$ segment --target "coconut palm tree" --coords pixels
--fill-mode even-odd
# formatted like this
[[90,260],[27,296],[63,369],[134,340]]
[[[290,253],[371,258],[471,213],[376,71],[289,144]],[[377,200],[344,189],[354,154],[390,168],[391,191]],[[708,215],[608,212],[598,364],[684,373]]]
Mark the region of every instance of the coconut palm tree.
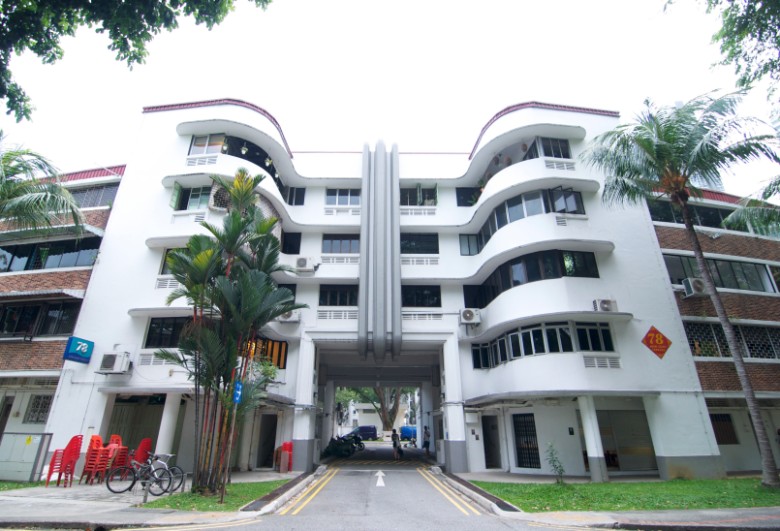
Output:
[[749,226],[752,231],[757,234],[776,237],[780,237],[780,207],[767,202],[771,199],[780,196],[780,176],[774,178],[757,194],[759,198],[751,197],[746,198],[741,201],[741,207],[730,214],[723,222],[724,227],[738,229],[742,227]]
[[[57,171],[45,157],[28,149],[16,148],[7,149],[3,144],[4,136],[0,130],[0,219],[12,223],[15,228],[26,230],[46,229],[61,216],[69,219],[80,228],[82,216],[72,195],[60,185],[56,177]],[[42,175],[48,178],[41,180]]]
[[701,195],[700,187],[713,187],[720,183],[720,174],[734,164],[765,158],[779,163],[775,149],[777,142],[775,135],[754,133],[758,120],[737,117],[736,108],[745,93],[737,92],[724,95],[706,94],[677,107],[656,107],[647,100],[645,110],[634,120],[596,137],[581,157],[586,163],[603,171],[607,175],[602,199],[609,204],[641,203],[666,195],[675,207],[680,210],[699,271],[723,329],[745,397],[758,442],[762,465],[762,485],[780,487],[780,482],[768,437],[743,358],[743,348],[729,319],[706,262],[693,223],[689,199]]

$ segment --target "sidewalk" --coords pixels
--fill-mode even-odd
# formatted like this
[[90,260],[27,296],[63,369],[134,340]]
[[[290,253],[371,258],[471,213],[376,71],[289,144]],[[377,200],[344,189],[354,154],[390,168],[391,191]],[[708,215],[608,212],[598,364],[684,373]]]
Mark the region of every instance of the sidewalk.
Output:
[[[274,510],[303,489],[319,474],[323,474],[327,467],[321,467],[316,473],[301,476],[297,473],[282,474],[270,471],[235,473],[232,479],[237,482],[266,481],[281,479],[299,480],[295,485],[276,497],[252,506],[250,511],[230,512],[196,512],[142,509],[132,506],[142,501],[142,494],[113,494],[102,485],[74,485],[69,488],[50,486],[0,492],[0,527],[16,526],[90,529],[184,525],[204,525],[251,520]],[[480,493],[469,485],[468,480],[508,481],[531,480],[517,475],[490,472],[486,474],[444,474],[445,481],[484,508],[503,517],[559,527],[590,527],[631,529],[696,531],[749,529],[780,530],[780,507],[749,509],[724,509],[644,512],[569,512],[523,513]]]

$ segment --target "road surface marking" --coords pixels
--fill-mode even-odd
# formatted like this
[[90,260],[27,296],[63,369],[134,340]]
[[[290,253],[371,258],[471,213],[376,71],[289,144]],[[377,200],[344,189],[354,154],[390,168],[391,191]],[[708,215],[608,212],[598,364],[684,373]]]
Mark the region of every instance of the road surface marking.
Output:
[[320,481],[315,483],[307,489],[299,499],[283,510],[279,512],[280,515],[284,515],[291,509],[297,505],[297,507],[290,515],[297,515],[324,487],[338,472],[340,468],[335,468],[330,470],[324,475]]
[[385,475],[380,469],[375,475],[377,478],[377,482],[376,486],[379,487],[384,487],[385,485],[383,478]]
[[433,475],[429,472],[421,468],[418,468],[417,471],[424,478],[449,501],[466,516],[471,516],[463,507],[460,503],[448,494],[445,490],[441,488],[437,480],[433,479]]

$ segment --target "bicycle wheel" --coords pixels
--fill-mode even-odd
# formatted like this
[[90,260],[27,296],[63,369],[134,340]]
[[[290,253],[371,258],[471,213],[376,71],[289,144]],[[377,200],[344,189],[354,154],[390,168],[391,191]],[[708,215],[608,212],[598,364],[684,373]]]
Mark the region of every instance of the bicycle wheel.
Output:
[[175,492],[179,490],[186,477],[186,474],[181,467],[175,465],[168,468],[172,478],[170,489],[171,492]]
[[147,480],[149,483],[148,489],[150,494],[155,496],[159,496],[166,492],[170,489],[172,478],[171,473],[166,469],[160,468],[158,469],[151,470],[147,473],[149,474]]
[[122,493],[131,490],[137,479],[135,470],[133,467],[125,466],[110,469],[106,479],[106,485],[109,491],[116,493]]

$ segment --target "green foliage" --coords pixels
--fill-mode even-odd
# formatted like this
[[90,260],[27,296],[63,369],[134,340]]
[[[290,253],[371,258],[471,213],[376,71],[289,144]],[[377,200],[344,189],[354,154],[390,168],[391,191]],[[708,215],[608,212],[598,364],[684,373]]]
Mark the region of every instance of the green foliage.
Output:
[[[225,187],[232,202],[220,226],[201,223],[213,237],[198,235],[192,237],[185,248],[170,252],[167,259],[172,275],[183,285],[168,297],[168,303],[183,297],[193,306],[193,320],[181,331],[178,351],[158,351],[158,356],[178,364],[187,370],[195,384],[196,416],[196,460],[193,477],[193,490],[202,493],[224,492],[237,421],[262,403],[266,396],[265,387],[276,377],[276,368],[262,359],[263,341],[262,328],[279,315],[306,306],[295,303],[293,293],[288,288],[279,288],[270,275],[279,269],[273,249],[278,248],[278,241],[272,232],[277,220],[264,218],[256,204],[258,196],[255,189],[262,179],[248,176],[245,170],[239,170],[234,180],[215,179],[217,186]],[[234,392],[239,382],[243,387],[239,403],[233,403]],[[263,254],[262,260],[257,258],[258,249]]]
[[546,461],[556,475],[556,483],[560,485],[564,484],[563,476],[565,473],[565,469],[560,459],[559,454],[553,443],[549,441],[546,451]]
[[713,37],[713,41],[718,42],[723,56],[722,64],[733,65],[738,76],[739,86],[747,87],[766,76],[774,90],[780,78],[780,3],[776,0],[707,0],[707,12],[720,11],[722,26]]
[[400,401],[403,396],[408,396],[414,393],[416,389],[412,387],[363,387],[359,388],[350,388],[356,402],[370,403],[379,416],[382,423],[381,429],[387,431],[392,428],[400,407]]
[[[660,482],[623,482],[567,484],[562,487],[555,484],[523,483],[502,483],[472,482],[477,486],[526,512],[563,511],[636,511],[760,507],[770,507],[780,505],[780,490],[762,487],[758,479],[742,478],[722,480],[677,480]],[[565,495],[562,495],[561,487],[565,489]]]
[[[143,63],[148,53],[146,46],[162,30],[172,31],[178,27],[178,19],[182,16],[190,16],[199,24],[204,24],[210,29],[215,25],[221,23],[234,6],[235,0],[148,0],[143,2],[118,0],[40,0],[36,1],[24,1],[0,2],[0,98],[6,99],[7,114],[14,114],[17,121],[30,118],[33,109],[29,98],[21,87],[14,81],[10,68],[11,56],[28,50],[36,54],[46,64],[54,63],[64,55],[59,41],[62,36],[73,36],[81,26],[94,27],[96,32],[106,34],[110,42],[108,48],[116,53],[116,58],[126,62],[130,68],[135,64]],[[252,0],[257,6],[265,8],[272,0]]]
[[22,482],[4,481],[0,481],[0,492],[11,490],[15,490],[19,489],[39,487],[44,485],[44,482]]
[[[34,231],[45,231],[56,223],[73,223],[80,231],[82,215],[72,195],[60,185],[56,177],[57,171],[45,157],[30,150],[19,148],[6,148],[3,144],[4,136],[0,130],[0,218],[12,222],[18,229]],[[50,177],[46,179],[39,179],[44,176]]]
[[289,480],[277,480],[275,481],[244,483],[232,483],[227,486],[224,502],[220,504],[218,496],[204,496],[190,492],[171,495],[157,498],[142,506],[142,508],[157,509],[170,509],[182,511],[193,511],[210,512],[214,511],[225,512],[237,511],[242,507],[272,492],[285,484]]

